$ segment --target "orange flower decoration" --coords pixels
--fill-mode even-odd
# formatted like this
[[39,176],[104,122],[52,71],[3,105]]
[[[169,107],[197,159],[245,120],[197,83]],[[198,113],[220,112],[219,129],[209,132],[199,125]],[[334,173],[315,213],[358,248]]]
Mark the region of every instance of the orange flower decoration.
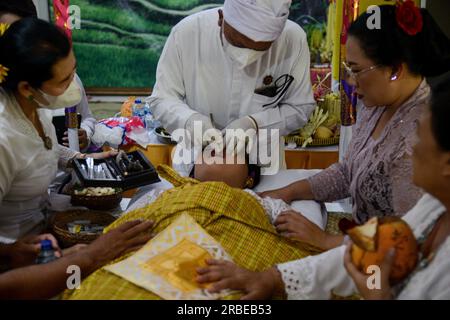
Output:
[[9,27],[10,26],[9,24],[1,23],[0,24],[0,37],[3,36],[3,35]]
[[8,74],[9,69],[6,67],[0,64],[0,84],[4,82]]
[[[0,84],[4,82],[8,74],[9,69],[6,67],[0,64]],[[0,24],[0,37],[3,36],[3,35],[9,27],[10,26],[9,24],[1,23]]]

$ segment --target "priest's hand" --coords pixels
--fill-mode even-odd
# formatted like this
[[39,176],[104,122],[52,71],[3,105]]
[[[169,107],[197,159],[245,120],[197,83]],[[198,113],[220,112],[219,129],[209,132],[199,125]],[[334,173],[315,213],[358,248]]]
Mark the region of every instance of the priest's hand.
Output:
[[[245,117],[235,120],[228,124],[226,128],[222,130],[225,140],[227,153],[237,155],[241,154],[241,152],[245,152],[246,150],[249,154],[256,142],[257,137],[256,133],[257,129],[256,122],[246,115]],[[248,132],[246,131],[253,129],[253,132]]]
[[210,118],[200,113],[196,113],[189,118],[186,124],[186,129],[189,133],[190,139],[187,143],[188,146],[192,145],[192,141],[194,144],[194,149],[201,146],[202,148],[214,142],[219,144],[217,150],[223,150],[223,141],[221,132],[215,128]]

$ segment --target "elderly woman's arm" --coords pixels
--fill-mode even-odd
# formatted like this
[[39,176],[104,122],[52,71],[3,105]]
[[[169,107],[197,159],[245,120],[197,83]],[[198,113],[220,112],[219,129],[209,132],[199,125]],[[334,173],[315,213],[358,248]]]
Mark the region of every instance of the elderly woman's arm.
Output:
[[350,296],[358,292],[353,281],[346,271],[344,265],[344,260],[345,246],[341,246],[318,255],[312,256],[302,259],[281,264],[277,266],[284,284],[285,291],[288,299],[300,300],[307,299],[330,299],[333,294],[343,297]]
[[281,199],[288,203],[297,200],[313,200],[325,202],[330,202],[341,199],[346,198],[350,196],[349,191],[350,182],[348,164],[350,151],[342,162],[336,163],[319,173],[307,179],[301,180],[279,189],[267,191],[260,194],[261,197],[269,197],[277,199]]
[[357,292],[354,284],[351,278],[345,270],[343,258],[346,247],[342,246],[318,255],[282,264],[262,272],[254,272],[241,268],[230,262],[213,260],[207,261],[208,267],[197,269],[198,276],[196,280],[200,283],[213,283],[208,291],[213,292],[218,292],[224,289],[242,290],[244,294],[242,299],[268,299],[272,297],[281,295],[290,299],[329,299],[333,294],[344,297],[352,295]]
[[349,197],[350,182],[348,164],[349,159],[347,156],[342,162],[336,163],[317,174],[307,179],[307,182],[309,186],[309,190],[314,200],[322,202],[331,202]]

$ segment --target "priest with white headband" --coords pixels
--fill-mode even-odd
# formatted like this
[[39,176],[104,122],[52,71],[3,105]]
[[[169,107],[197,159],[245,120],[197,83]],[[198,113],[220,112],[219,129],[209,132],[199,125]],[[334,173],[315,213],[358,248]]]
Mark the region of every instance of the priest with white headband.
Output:
[[[170,134],[177,129],[186,129],[193,135],[193,124],[201,122],[203,131],[203,146],[212,141],[206,132],[214,133],[214,129],[222,133],[229,129],[255,129],[258,133],[262,129],[277,129],[281,137],[305,125],[315,105],[310,77],[310,56],[306,34],[298,24],[288,20],[291,0],[225,0],[223,8],[203,11],[187,17],[178,23],[172,30],[168,38],[158,64],[156,82],[152,95],[148,100],[155,116]],[[284,142],[279,144],[282,151],[280,155],[284,164]],[[225,138],[227,149],[233,141]]]

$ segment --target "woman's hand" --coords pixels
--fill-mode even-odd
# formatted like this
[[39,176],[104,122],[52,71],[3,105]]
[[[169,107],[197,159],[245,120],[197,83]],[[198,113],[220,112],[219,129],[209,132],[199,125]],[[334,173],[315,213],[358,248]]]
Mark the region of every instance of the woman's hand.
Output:
[[[82,129],[78,129],[79,146],[80,150],[85,149],[89,144],[89,139],[88,139],[86,130]],[[67,130],[64,134],[63,141],[63,145],[67,147],[69,147],[68,138],[68,134]]]
[[344,260],[344,265],[348,273],[353,280],[360,294],[364,299],[371,300],[388,300],[394,298],[392,297],[391,288],[389,282],[389,278],[392,266],[394,261],[395,255],[395,250],[391,249],[387,254],[383,262],[380,267],[380,288],[369,288],[369,282],[371,275],[367,275],[359,271],[351,261],[351,254],[352,242],[350,241],[347,246],[345,253]]
[[27,266],[35,263],[36,259],[40,253],[42,240],[50,240],[55,251],[55,256],[62,257],[61,250],[58,245],[57,241],[53,235],[49,234],[43,234],[38,236],[34,235],[25,237],[10,245],[8,245],[7,254],[7,258],[9,266],[14,269],[15,268]]
[[282,281],[281,276],[276,268],[272,268],[262,272],[253,272],[239,267],[232,262],[221,260],[207,260],[208,267],[201,268],[197,268],[198,277],[196,281],[202,284],[212,283],[208,291],[212,293],[217,293],[225,289],[240,290],[245,294],[240,298],[243,300],[254,300],[269,299],[278,291],[284,291],[284,285]]
[[154,236],[150,232],[154,225],[153,221],[146,221],[144,222],[137,220],[133,221],[127,222],[101,236],[86,248],[82,249],[83,253],[88,255],[95,262],[93,266],[96,269],[123,255],[137,250],[149,241]]
[[288,186],[283,188],[266,191],[264,192],[258,193],[259,196],[263,198],[269,197],[273,199],[280,199],[284,201],[289,204],[290,203],[294,200],[295,200],[293,195]]
[[277,231],[284,237],[307,243],[323,250],[328,250],[338,246],[343,242],[343,236],[335,236],[327,233],[306,218],[301,213],[291,210],[290,211],[286,211],[280,214],[274,222]]
[[89,157],[95,159],[103,159],[115,156],[118,154],[118,151],[113,149],[108,151],[96,153],[87,154],[86,158],[87,157]]

